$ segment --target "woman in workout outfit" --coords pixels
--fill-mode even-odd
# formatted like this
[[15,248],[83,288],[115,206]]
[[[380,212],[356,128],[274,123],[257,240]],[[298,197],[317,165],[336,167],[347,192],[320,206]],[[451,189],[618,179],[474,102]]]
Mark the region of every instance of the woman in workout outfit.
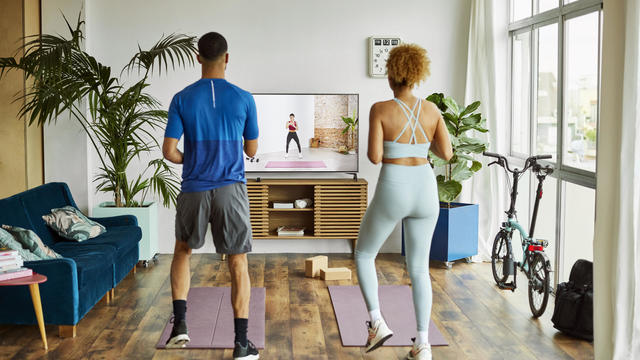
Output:
[[389,86],[394,94],[394,99],[375,103],[371,108],[368,147],[368,157],[373,164],[383,163],[373,199],[363,218],[355,252],[355,258],[360,287],[366,302],[371,321],[367,323],[369,335],[366,350],[371,351],[377,348],[393,335],[381,315],[378,298],[378,284],[374,260],[379,250],[398,222],[403,221],[405,233],[406,261],[411,281],[418,333],[407,359],[431,359],[431,349],[428,340],[428,332],[432,301],[432,291],[428,268],[430,246],[439,211],[438,191],[435,177],[427,158],[429,150],[442,159],[449,160],[452,156],[452,149],[447,130],[439,109],[432,103],[413,95],[412,88],[429,75],[429,60],[425,50],[416,44],[399,45],[391,51],[387,64]]
[[289,132],[288,133],[286,143],[286,149],[285,158],[289,157],[288,156],[289,144],[292,139],[296,142],[299,152],[297,157],[302,158],[301,147],[298,136],[297,135],[298,125],[295,119],[295,114],[291,113],[287,122],[286,126]]

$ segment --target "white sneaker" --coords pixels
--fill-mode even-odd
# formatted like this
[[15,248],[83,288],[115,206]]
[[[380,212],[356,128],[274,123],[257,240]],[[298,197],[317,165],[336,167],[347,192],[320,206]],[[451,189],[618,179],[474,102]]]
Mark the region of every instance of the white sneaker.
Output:
[[298,158],[301,159],[303,158],[302,153],[298,153]]
[[285,153],[285,154],[284,158],[287,159],[288,157],[288,153]]
[[412,338],[413,343],[414,342],[412,350],[408,354],[406,360],[432,360],[432,356],[431,347],[429,344],[419,344],[419,345],[415,342],[415,338]]
[[393,333],[388,327],[384,321],[380,319],[374,322],[373,327],[370,321],[366,322],[368,329],[368,337],[366,345],[366,352],[370,352],[374,350],[383,345],[385,341],[392,337]]

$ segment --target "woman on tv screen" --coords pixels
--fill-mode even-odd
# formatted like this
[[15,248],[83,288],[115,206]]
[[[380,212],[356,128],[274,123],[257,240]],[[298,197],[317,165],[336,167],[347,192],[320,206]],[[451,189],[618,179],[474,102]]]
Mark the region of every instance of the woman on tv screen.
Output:
[[286,126],[288,130],[288,133],[286,141],[286,149],[285,158],[288,158],[289,145],[292,139],[296,142],[298,149],[298,157],[302,159],[301,147],[299,139],[297,134],[298,126],[297,122],[295,120],[295,116],[292,112],[289,116],[289,119]]

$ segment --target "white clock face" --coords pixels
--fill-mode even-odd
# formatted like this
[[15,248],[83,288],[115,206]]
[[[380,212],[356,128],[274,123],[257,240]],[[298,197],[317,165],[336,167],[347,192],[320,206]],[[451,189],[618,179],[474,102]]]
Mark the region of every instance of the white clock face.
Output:
[[370,37],[369,56],[370,60],[369,69],[369,75],[373,77],[386,77],[387,73],[386,66],[389,54],[392,49],[400,44],[400,39],[395,37]]

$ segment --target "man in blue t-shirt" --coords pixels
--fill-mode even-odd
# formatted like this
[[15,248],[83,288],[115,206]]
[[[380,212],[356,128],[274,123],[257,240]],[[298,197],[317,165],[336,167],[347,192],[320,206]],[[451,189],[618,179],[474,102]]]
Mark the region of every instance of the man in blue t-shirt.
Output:
[[[198,62],[202,64],[202,78],[176,94],[171,101],[163,147],[164,158],[174,163],[183,165],[182,180],[182,190],[178,197],[175,228],[176,240],[174,255],[171,267],[171,278],[174,320],[173,330],[166,347],[184,347],[189,340],[186,323],[186,300],[190,285],[190,269],[189,260],[192,249],[197,249],[203,246],[208,223],[210,223],[214,242],[217,253],[228,254],[232,285],[232,302],[234,313],[235,337],[234,359],[258,359],[258,352],[247,336],[250,289],[247,255],[251,250],[251,228],[243,156],[243,151],[252,158],[257,150],[258,127],[255,102],[251,94],[225,80],[225,69],[228,62],[227,43],[223,36],[213,31],[202,36],[198,42]],[[178,140],[184,135],[184,154],[177,149]]]

